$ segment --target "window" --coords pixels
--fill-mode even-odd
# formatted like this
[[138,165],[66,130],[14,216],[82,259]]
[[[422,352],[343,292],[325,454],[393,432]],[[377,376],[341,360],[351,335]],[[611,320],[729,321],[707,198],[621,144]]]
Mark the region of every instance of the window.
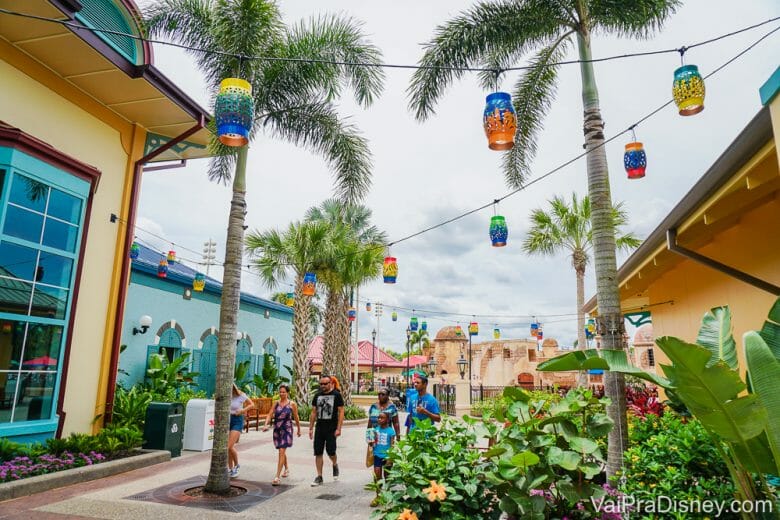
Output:
[[528,349],[527,354],[528,352],[528,360],[531,362],[535,362],[536,360],[536,350],[532,349]]
[[654,353],[653,348],[648,348],[647,352],[647,356],[648,366],[652,366],[651,367],[655,366]]
[[62,356],[68,333],[68,326],[86,204],[90,183],[19,151],[0,146],[0,182],[0,424],[54,419]]

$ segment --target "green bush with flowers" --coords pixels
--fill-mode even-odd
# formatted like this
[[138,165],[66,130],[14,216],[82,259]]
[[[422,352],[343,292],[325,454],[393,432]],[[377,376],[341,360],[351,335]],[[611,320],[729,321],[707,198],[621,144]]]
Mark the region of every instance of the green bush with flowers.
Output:
[[459,421],[444,418],[439,428],[424,420],[390,449],[389,458],[392,464],[386,471],[385,481],[367,485],[368,489],[379,491],[379,506],[370,518],[374,520],[419,520],[426,519],[469,520],[477,518],[486,520],[499,519],[498,498],[485,479],[485,474],[496,469],[494,463],[482,457],[481,451],[475,447],[477,438],[474,428]]
[[[637,501],[649,501],[659,496],[669,497],[672,501],[706,500],[730,503],[735,497],[735,489],[726,466],[710,436],[698,420],[692,419],[685,421],[671,411],[660,417],[649,415],[645,418],[630,417],[629,426],[630,447],[624,454],[624,470],[618,481],[620,491],[633,497]],[[636,516],[636,518],[657,518],[657,513],[653,516]]]

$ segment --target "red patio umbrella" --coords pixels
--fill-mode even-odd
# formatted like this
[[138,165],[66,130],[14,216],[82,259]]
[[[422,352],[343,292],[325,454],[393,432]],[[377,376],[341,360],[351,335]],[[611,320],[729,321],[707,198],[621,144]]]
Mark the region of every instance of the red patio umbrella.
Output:
[[49,366],[57,364],[57,360],[47,355],[46,355],[24,361],[22,365],[25,366],[29,366],[33,365],[40,366]]

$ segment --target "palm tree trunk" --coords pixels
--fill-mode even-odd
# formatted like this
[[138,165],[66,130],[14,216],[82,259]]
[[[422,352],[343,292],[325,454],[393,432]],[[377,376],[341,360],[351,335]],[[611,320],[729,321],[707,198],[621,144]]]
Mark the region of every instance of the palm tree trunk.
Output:
[[348,294],[341,294],[341,319],[337,321],[338,329],[334,351],[335,364],[333,373],[338,379],[341,384],[341,393],[346,405],[351,405],[351,388],[349,383],[350,367],[350,323],[346,318],[350,306]]
[[248,146],[243,146],[238,150],[226,242],[217,356],[214,439],[209,473],[205,487],[206,491],[218,494],[227,494],[230,488],[228,472],[228,456],[227,449],[229,429],[231,391],[235,368],[236,339],[237,319],[239,314],[240,298],[241,270],[244,233],[244,218],[246,210],[245,196],[246,188],[245,183]]
[[308,390],[308,376],[306,363],[308,351],[309,330],[311,297],[302,295],[303,272],[296,274],[295,285],[295,293],[293,323],[293,360],[294,390],[296,398],[299,404],[307,404],[309,399]]
[[[578,35],[578,46],[581,63],[582,89],[584,116],[584,132],[587,155],[588,186],[592,212],[591,216],[599,314],[598,321],[598,331],[602,338],[602,349],[624,349],[623,338],[624,325],[620,307],[620,297],[617,275],[615,234],[611,218],[612,206],[603,131],[604,125],[601,115],[598,93],[591,58],[589,29],[584,21]],[[623,455],[628,443],[627,418],[624,375],[609,371],[605,375],[605,392],[612,402],[607,408],[607,415],[615,422],[608,438],[607,478],[615,476],[622,467]]]
[[340,291],[329,287],[326,303],[325,319],[322,358],[322,373],[329,375],[333,374],[336,366],[336,361],[335,346],[337,342],[338,328],[338,322],[340,317],[346,322],[346,315],[342,314],[343,310],[340,300]]
[[[578,338],[578,346],[579,350],[585,350],[587,347],[587,341],[585,333],[585,320],[582,309],[584,305],[584,289],[585,267],[583,261],[575,256],[574,260],[576,277],[576,295]],[[579,371],[578,378],[578,386],[584,387],[588,384],[587,371]]]

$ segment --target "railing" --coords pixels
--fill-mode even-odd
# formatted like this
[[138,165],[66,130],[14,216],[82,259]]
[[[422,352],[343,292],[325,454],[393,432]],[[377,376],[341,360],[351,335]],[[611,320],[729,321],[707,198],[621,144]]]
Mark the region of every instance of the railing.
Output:
[[440,413],[452,416],[456,416],[455,402],[456,404],[456,391],[454,385],[442,384],[433,384],[433,394],[439,403]]
[[471,404],[476,403],[488,399],[498,397],[502,395],[505,387],[503,386],[489,386],[479,385],[477,386],[471,385]]
[[[471,388],[471,403],[474,404],[489,399],[502,396],[505,386],[495,386],[473,385]],[[548,385],[540,386],[524,385],[522,384],[516,387],[529,391],[540,391],[550,393],[557,393],[562,396],[570,390],[570,386],[560,385]],[[603,385],[590,385],[589,388],[594,392],[594,396],[599,397],[603,397],[604,393],[604,389]]]

